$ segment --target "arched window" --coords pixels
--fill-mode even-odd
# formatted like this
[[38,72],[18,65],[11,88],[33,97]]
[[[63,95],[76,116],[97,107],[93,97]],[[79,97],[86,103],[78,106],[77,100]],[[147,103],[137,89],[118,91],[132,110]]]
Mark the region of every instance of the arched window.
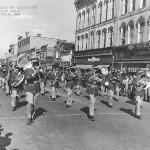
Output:
[[87,16],[88,14],[87,19],[87,25],[89,28],[90,24],[90,9],[88,7],[86,10]]
[[101,23],[102,17],[102,1],[100,1],[98,5],[99,11],[99,23]]
[[128,0],[122,0],[123,2],[123,14],[126,14],[127,13],[128,5]]
[[80,51],[80,36],[78,36],[77,39],[77,50]]
[[85,10],[83,10],[82,15],[82,19],[83,17],[82,22],[82,27],[84,30],[85,22]]
[[85,34],[86,42],[85,48],[87,51],[88,47],[88,34]]
[[81,28],[81,13],[79,11],[78,18],[78,30],[82,29]]
[[128,44],[132,44],[134,39],[134,21],[132,20],[131,19],[128,23]]
[[106,45],[106,37],[107,29],[105,27],[102,31],[103,35],[103,43],[104,41],[103,45],[104,44],[103,46],[105,49]]
[[95,39],[94,35],[94,31],[92,31],[91,34],[91,49],[94,49],[94,37]]
[[108,33],[110,33],[110,38],[109,36],[110,40],[110,48],[112,46],[113,42],[113,27],[111,25],[108,29]]
[[126,37],[126,24],[127,23],[123,22],[120,27],[120,35],[121,41],[121,45],[125,45]]
[[92,7],[92,25],[95,25],[96,21],[96,7],[95,3]]
[[98,39],[98,48],[100,48],[100,41],[101,31],[99,30],[97,31]]
[[82,43],[82,51],[84,48],[84,35],[81,35]]
[[136,25],[138,32],[138,37],[137,42],[139,43],[143,42],[144,38],[144,34],[145,24],[145,18],[142,16],[141,15],[136,24]]
[[105,0],[106,8],[106,20],[107,22],[108,14],[108,6],[109,0]]

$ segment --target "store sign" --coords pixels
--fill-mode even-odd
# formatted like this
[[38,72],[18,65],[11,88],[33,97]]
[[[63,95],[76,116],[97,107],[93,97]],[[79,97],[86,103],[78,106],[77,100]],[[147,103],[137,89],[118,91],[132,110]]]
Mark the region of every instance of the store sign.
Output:
[[93,58],[89,58],[88,61],[93,62],[100,61],[100,58],[92,57]]

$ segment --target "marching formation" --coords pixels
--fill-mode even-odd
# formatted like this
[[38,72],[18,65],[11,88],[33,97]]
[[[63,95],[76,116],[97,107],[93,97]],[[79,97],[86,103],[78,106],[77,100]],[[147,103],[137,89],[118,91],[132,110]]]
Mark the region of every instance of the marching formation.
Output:
[[26,58],[25,56],[21,56],[18,60],[17,65],[11,66],[13,65],[4,65],[3,67],[0,85],[7,95],[11,95],[11,103],[12,111],[15,111],[17,109],[17,105],[21,94],[24,93],[26,97],[27,105],[27,124],[30,125],[34,122],[34,116],[36,108],[37,99],[40,93],[43,95],[45,94],[45,88],[48,82],[50,83],[51,89],[52,102],[57,100],[57,90],[59,87],[60,82],[64,82],[64,90],[66,91],[67,99],[66,104],[66,108],[72,107],[72,100],[71,96],[75,90],[76,95],[79,96],[81,95],[81,88],[84,87],[89,95],[89,118],[93,121],[95,120],[94,113],[96,98],[98,95],[102,95],[107,92],[108,98],[108,105],[111,109],[113,106],[113,102],[114,98],[119,102],[119,96],[128,96],[135,104],[135,117],[141,120],[141,113],[142,103],[144,98],[149,101],[150,95],[149,91],[150,85],[150,66],[147,65],[146,69],[140,70],[134,75],[128,75],[121,71],[122,70],[117,71],[113,68],[109,68],[104,67],[100,69],[96,69],[92,68],[87,70],[83,70],[78,68],[76,69],[68,67],[64,69],[54,68],[51,70],[47,70],[38,65],[33,65],[31,61]]

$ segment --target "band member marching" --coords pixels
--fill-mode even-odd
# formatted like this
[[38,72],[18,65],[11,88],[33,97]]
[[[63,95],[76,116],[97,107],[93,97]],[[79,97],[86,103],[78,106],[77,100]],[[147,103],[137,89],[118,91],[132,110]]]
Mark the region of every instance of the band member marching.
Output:
[[41,69],[43,68],[39,67],[40,71],[39,69],[40,81],[41,92],[43,96],[45,93],[45,81],[46,75],[44,71],[44,70]]
[[51,91],[52,95],[52,101],[55,101],[57,96],[57,89],[59,85],[59,79],[58,70],[57,69],[53,69],[50,75],[50,79],[51,87],[52,93]]
[[67,97],[66,108],[71,107],[72,103],[72,101],[71,96],[73,91],[75,79],[75,75],[71,70],[70,68],[67,68],[67,72],[66,70],[65,75],[66,84],[67,92]]
[[38,66],[36,66],[33,68],[32,64],[25,54],[23,54],[19,57],[18,58],[18,65],[22,67],[23,67],[24,71],[25,78],[24,85],[24,91],[26,95],[26,100],[28,104],[27,105],[27,124],[30,125],[32,124],[30,123],[34,123],[33,122],[35,111],[35,104],[37,100],[37,98],[40,92],[40,87],[39,78],[40,80],[39,74],[39,70]]
[[96,74],[94,69],[92,69],[88,75],[90,75],[88,84],[87,91],[89,95],[90,99],[89,114],[89,116],[92,122],[93,121],[95,120],[94,117],[94,111],[95,107],[96,97],[98,93],[98,83],[102,81],[101,80]]
[[19,71],[19,67],[17,66],[15,66],[12,71],[10,77],[10,81],[11,95],[11,101],[12,111],[15,111],[16,109],[17,102],[19,101],[19,94],[20,90],[22,90],[24,78],[24,75]]
[[133,80],[133,82],[135,93],[136,104],[135,107],[135,116],[139,119],[141,119],[141,110],[144,97],[145,91],[146,90],[150,87],[150,67],[148,66],[147,65],[146,72],[144,75],[146,77],[143,77],[143,71],[139,71],[136,78]]
[[77,69],[76,74],[76,89],[77,87],[76,94],[79,96],[81,93],[81,87],[83,78],[82,74],[81,69]]
[[101,73],[102,71],[102,74],[106,75],[105,80],[104,79],[103,83],[105,86],[107,90],[109,99],[108,102],[109,107],[112,108],[113,103],[114,91],[115,86],[115,82],[111,73],[112,72],[107,70],[109,69],[105,68],[102,68]]

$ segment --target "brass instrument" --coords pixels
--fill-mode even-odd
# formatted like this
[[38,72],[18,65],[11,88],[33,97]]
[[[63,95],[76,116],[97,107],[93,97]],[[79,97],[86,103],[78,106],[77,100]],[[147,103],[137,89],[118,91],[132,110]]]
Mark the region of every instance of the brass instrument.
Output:
[[22,73],[18,73],[15,77],[15,81],[12,83],[11,84],[12,87],[16,87],[20,86],[23,82],[25,77]]
[[137,85],[136,88],[135,86],[136,90],[140,90],[144,89],[149,82],[150,82],[150,78],[146,77],[141,78],[137,83]]

